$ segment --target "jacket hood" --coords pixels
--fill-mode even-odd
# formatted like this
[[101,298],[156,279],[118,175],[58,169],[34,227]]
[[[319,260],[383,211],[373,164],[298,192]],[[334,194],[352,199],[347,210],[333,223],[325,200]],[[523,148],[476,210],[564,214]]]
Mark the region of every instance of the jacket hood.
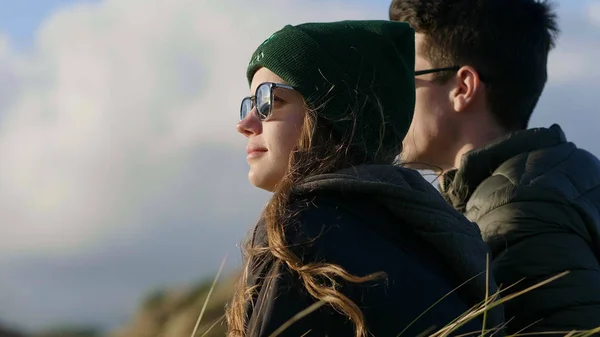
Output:
[[[389,165],[367,165],[344,170],[334,173],[314,176],[306,179],[293,190],[294,195],[307,195],[323,192],[335,192],[360,195],[377,200],[395,215],[403,225],[410,226],[413,232],[436,249],[443,260],[462,280],[471,280],[464,285],[468,293],[475,295],[468,303],[472,306],[477,304],[485,298],[487,282],[486,277],[486,257],[489,253],[489,249],[482,239],[480,231],[476,224],[469,221],[446,202],[440,193],[415,170]],[[494,326],[503,323],[501,309],[489,311],[488,316],[488,326]],[[497,290],[494,281],[489,281],[489,294],[494,294]]]

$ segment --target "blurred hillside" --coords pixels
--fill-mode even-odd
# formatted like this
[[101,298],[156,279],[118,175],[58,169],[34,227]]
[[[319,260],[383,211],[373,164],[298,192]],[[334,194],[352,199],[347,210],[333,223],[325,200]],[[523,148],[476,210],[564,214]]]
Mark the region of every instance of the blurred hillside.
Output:
[[0,327],[0,337],[25,337],[24,335],[20,334],[15,331],[8,329],[9,328]]
[[[212,280],[206,280],[189,289],[164,289],[151,294],[139,305],[138,309],[129,322],[115,331],[104,336],[92,329],[78,328],[71,328],[67,327],[44,333],[33,335],[28,335],[0,327],[0,337],[190,337],[212,284]],[[224,277],[216,286],[209,300],[196,336],[215,337],[221,337],[225,335],[226,327],[224,321],[224,306],[231,299],[233,292],[233,287],[238,278],[238,273]],[[209,333],[203,334],[210,329]]]
[[[212,284],[212,279],[201,283],[191,289],[185,290],[162,290],[148,296],[140,306],[137,312],[129,323],[112,333],[107,337],[190,337]],[[196,336],[203,336],[206,331],[210,329],[206,337],[224,336],[226,329],[224,322],[224,306],[231,298],[234,285],[238,277],[238,273],[224,278],[215,288],[209,300]]]

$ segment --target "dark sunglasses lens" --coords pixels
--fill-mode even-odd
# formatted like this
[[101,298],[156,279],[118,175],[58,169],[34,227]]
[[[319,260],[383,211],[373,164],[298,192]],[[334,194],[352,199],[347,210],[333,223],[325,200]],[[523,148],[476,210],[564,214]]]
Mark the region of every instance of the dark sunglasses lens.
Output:
[[261,85],[257,88],[256,95],[256,104],[257,110],[261,119],[267,118],[271,111],[271,88],[270,84],[266,83]]
[[247,97],[242,100],[242,102],[240,112],[240,120],[243,120],[252,110],[252,102],[251,98]]

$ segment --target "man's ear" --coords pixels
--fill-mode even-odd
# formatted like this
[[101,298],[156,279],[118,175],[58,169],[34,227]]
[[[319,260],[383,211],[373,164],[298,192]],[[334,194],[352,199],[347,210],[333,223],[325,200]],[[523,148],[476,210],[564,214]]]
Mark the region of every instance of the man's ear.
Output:
[[457,72],[455,79],[456,88],[452,91],[451,96],[453,103],[454,110],[459,112],[465,110],[468,106],[472,104],[477,97],[477,93],[483,89],[483,85],[476,70],[470,66],[462,66]]

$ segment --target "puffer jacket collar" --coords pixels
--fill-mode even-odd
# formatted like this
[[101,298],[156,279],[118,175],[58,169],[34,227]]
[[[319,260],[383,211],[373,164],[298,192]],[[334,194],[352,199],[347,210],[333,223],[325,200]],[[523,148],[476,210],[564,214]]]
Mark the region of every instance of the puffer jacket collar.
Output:
[[468,201],[475,189],[486,179],[504,162],[518,155],[548,147],[559,145],[567,141],[564,133],[558,124],[554,124],[549,128],[536,128],[514,132],[507,135],[481,148],[470,151],[462,157],[460,168],[449,171],[444,174],[440,188],[445,199],[459,211],[464,212]]

